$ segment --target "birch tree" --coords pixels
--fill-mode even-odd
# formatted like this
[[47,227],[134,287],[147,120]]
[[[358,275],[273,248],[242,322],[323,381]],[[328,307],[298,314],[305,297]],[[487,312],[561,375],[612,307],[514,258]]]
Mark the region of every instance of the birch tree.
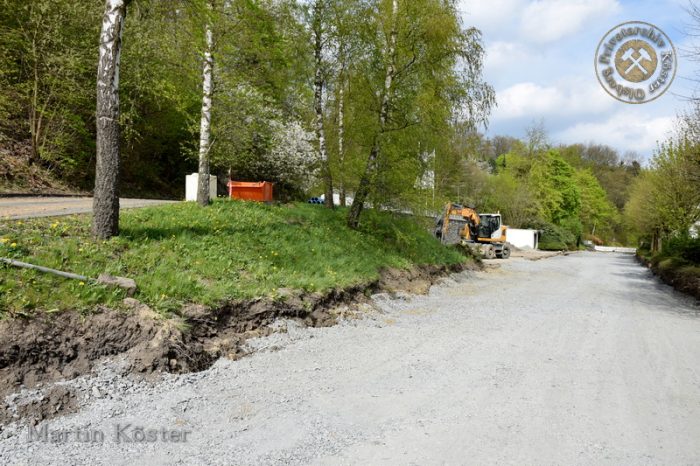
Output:
[[357,50],[362,48],[361,34],[359,24],[360,18],[363,18],[361,1],[353,0],[347,0],[340,3],[334,3],[331,16],[335,46],[335,66],[337,70],[335,74],[334,92],[337,128],[335,128],[337,141],[336,148],[336,164],[337,170],[333,175],[334,184],[338,185],[340,201],[341,206],[346,207],[347,168],[345,163],[347,150],[346,137],[346,107],[348,96],[349,76],[352,72],[352,61],[362,61],[361,55]]
[[99,45],[99,57],[97,77],[96,138],[96,170],[93,203],[93,220],[92,231],[97,238],[106,239],[119,234],[119,182],[120,160],[119,97],[119,76],[122,36],[127,7],[131,0],[106,0]]
[[338,108],[338,162],[341,174],[340,179],[340,206],[346,207],[346,186],[344,178],[345,164],[345,88],[346,84],[345,69],[346,67],[345,56],[343,52],[344,44],[340,43],[341,55],[340,69],[338,83],[338,100],[337,104]]
[[324,36],[324,19],[327,9],[326,0],[315,0],[312,13],[312,26],[314,45],[314,99],[315,129],[322,166],[322,175],[325,191],[325,199],[324,203],[326,207],[333,208],[334,204],[333,197],[333,182],[332,175],[326,142],[324,123],[323,94],[325,81],[324,74],[324,62],[323,58],[325,37]]
[[375,135],[367,161],[350,209],[347,222],[349,227],[354,228],[358,227],[361,214],[369,194],[373,175],[376,171],[376,166],[380,150],[380,138],[385,133],[389,109],[392,97],[391,93],[393,80],[396,72],[396,51],[398,31],[398,11],[399,7],[398,0],[392,0],[389,38],[385,56],[386,67],[383,91],[381,97],[381,105],[379,111],[379,132]]
[[[210,165],[209,161],[211,125],[212,93],[213,73],[214,60],[212,55],[213,49],[213,36],[211,20],[208,20],[205,30],[205,48],[203,64],[202,106],[201,111],[199,152],[198,181],[197,202],[202,206],[208,206],[210,199]],[[214,10],[211,1],[208,6],[210,10]]]
[[[357,228],[364,205],[368,200],[377,205],[391,205],[398,208],[409,208],[416,203],[414,185],[427,168],[423,160],[424,154],[435,152],[438,159],[450,151],[450,136],[457,124],[473,129],[478,125],[485,125],[491,108],[495,102],[495,92],[482,78],[484,52],[479,31],[474,28],[462,28],[456,0],[379,1],[363,19],[374,26],[362,36],[368,45],[365,60],[353,74],[353,98],[348,101],[352,113],[351,125],[345,129],[352,133],[352,149],[369,148],[369,154],[362,157],[362,161],[356,156],[353,166],[361,165],[356,173],[359,179],[347,221],[350,228]],[[371,111],[365,112],[355,101]]]

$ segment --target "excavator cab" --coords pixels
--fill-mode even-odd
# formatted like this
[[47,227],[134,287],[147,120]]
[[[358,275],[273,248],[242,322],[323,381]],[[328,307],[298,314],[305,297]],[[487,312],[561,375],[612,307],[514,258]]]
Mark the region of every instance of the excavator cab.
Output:
[[501,237],[501,229],[502,223],[500,214],[479,214],[480,222],[478,229],[478,238],[497,239]]

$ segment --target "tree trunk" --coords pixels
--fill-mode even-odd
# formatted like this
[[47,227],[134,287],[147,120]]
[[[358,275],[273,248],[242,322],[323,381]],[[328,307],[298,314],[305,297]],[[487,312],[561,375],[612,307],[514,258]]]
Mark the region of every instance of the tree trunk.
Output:
[[93,219],[92,232],[98,238],[105,239],[119,234],[119,188],[120,152],[119,141],[120,137],[119,122],[119,75],[122,35],[127,6],[130,0],[106,0],[100,38],[97,80],[96,131],[96,169],[93,205]]
[[345,82],[344,69],[342,69],[340,75],[338,102],[338,153],[339,161],[340,183],[340,205],[345,208],[346,204],[345,175],[345,169],[344,165],[345,159],[344,136],[345,131],[344,118],[344,88]]
[[385,76],[385,80],[379,115],[379,129],[377,134],[374,139],[367,161],[364,172],[361,178],[350,209],[347,221],[349,227],[355,229],[358,227],[361,214],[366,200],[369,194],[373,178],[376,174],[376,167],[380,152],[380,143],[381,137],[385,131],[390,108],[392,83],[396,73],[396,54],[398,19],[398,0],[392,0],[392,6],[391,29],[386,59],[387,64]]
[[213,36],[211,24],[207,24],[206,29],[206,48],[204,56],[203,75],[203,92],[200,127],[199,163],[198,172],[198,183],[197,202],[202,206],[208,206],[210,199],[210,166],[209,161],[210,139],[212,96],[213,60],[212,52],[213,44]]
[[36,50],[36,38],[32,42],[33,79],[33,83],[30,113],[30,129],[32,148],[32,152],[29,161],[29,165],[33,165],[34,161],[39,159],[39,141],[40,135],[37,127],[38,115],[38,99],[39,87],[38,58]]
[[322,175],[325,187],[324,200],[325,207],[334,208],[333,193],[333,185],[332,174],[326,144],[323,115],[323,104],[322,104],[324,81],[322,68],[323,64],[323,27],[322,23],[323,9],[322,0],[316,0],[313,9],[314,54],[315,62],[314,97],[315,125],[315,130],[318,141],[322,167]]

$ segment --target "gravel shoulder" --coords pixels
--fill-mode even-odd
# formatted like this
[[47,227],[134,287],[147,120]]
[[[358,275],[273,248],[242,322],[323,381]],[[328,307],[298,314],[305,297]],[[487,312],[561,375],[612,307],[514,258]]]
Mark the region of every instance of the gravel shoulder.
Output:
[[[0,432],[0,459],[7,464],[460,464],[700,464],[700,309],[697,302],[658,282],[628,254],[587,252],[535,261],[513,258],[483,272],[463,271],[433,287],[427,296],[377,295],[363,311],[365,317],[328,328],[300,328],[291,322],[277,321],[278,333],[248,342],[255,355],[235,361],[222,359],[202,373],[166,376],[153,383],[123,377],[118,359],[105,362],[95,374],[68,383],[94,394],[80,412],[39,424],[50,432],[104,432],[104,442],[76,442],[75,438],[55,442],[29,441],[27,427],[15,425]],[[126,426],[125,434],[134,440],[136,427],[189,433],[185,441],[116,442],[116,430]]]

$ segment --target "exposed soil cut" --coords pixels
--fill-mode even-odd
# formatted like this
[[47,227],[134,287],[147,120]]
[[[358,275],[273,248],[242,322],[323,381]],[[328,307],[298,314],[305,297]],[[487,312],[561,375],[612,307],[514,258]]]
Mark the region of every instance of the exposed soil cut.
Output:
[[[290,290],[279,290],[280,298],[274,301],[262,299],[228,304],[216,309],[195,305],[185,307],[178,318],[164,319],[147,306],[129,297],[124,303],[133,309],[127,312],[104,309],[93,315],[84,316],[76,312],[66,312],[59,314],[40,314],[33,318],[0,321],[0,400],[4,400],[0,416],[0,425],[21,418],[34,423],[78,408],[74,394],[67,388],[45,383],[71,379],[90,372],[96,362],[105,357],[123,354],[128,362],[130,373],[147,374],[158,372],[192,372],[206,369],[222,356],[235,359],[245,355],[244,343],[248,338],[262,336],[272,332],[270,325],[279,318],[293,319],[306,326],[320,327],[334,325],[338,317],[338,309],[341,304],[366,302],[368,294],[380,291],[396,292],[401,291],[418,294],[426,293],[436,278],[477,265],[459,265],[451,267],[441,266],[416,267],[409,270],[386,270],[376,282],[321,294]],[[19,404],[8,400],[11,393],[27,389],[37,389],[38,393]]]

